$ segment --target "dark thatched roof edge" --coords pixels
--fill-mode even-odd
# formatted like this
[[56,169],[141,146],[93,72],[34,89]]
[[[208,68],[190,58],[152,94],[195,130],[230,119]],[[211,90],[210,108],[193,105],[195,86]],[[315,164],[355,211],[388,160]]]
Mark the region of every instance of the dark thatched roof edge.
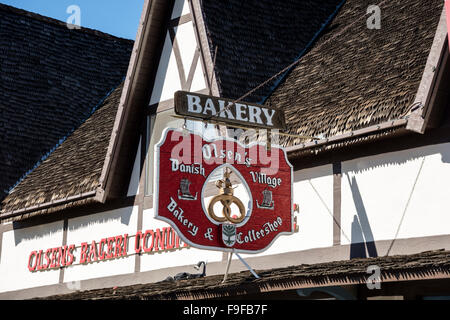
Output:
[[298,145],[291,146],[286,148],[287,153],[291,155],[304,150],[315,148],[323,147],[334,144],[341,143],[350,143],[351,141],[359,138],[377,134],[377,133],[391,129],[405,128],[408,122],[408,119],[398,119],[379,124],[380,125],[375,125],[351,132],[340,135],[337,135],[333,137],[316,140]]
[[379,281],[384,283],[389,282],[434,279],[450,279],[450,252],[442,249],[407,255],[399,255],[362,258],[313,264],[305,264],[265,270],[255,270],[260,278],[256,279],[249,271],[229,274],[226,282],[222,282],[223,274],[213,275],[196,279],[173,281],[168,281],[89,290],[38,298],[36,300],[44,299],[53,300],[117,300],[122,299],[135,300],[185,300],[231,298],[238,299],[244,295],[263,294],[269,292],[313,288],[334,285],[343,286],[347,285],[366,284],[371,274],[367,273],[368,267],[375,265],[381,269]]
[[[14,210],[10,212],[6,212],[0,215],[0,219],[3,223],[11,220],[16,221],[21,220],[35,216],[45,212],[52,212],[57,211],[73,206],[77,204],[85,204],[86,201],[93,202],[91,201],[97,202],[95,200],[98,190],[93,191],[84,193],[72,196],[62,199],[53,201],[30,207],[17,210]],[[20,216],[20,219],[17,218]]]

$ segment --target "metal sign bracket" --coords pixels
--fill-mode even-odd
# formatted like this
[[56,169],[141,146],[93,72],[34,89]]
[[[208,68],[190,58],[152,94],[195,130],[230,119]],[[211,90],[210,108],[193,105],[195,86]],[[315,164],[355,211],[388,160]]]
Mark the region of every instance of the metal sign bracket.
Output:
[[229,268],[231,264],[233,252],[235,254],[244,265],[252,274],[256,279],[260,279],[260,277],[258,275],[250,266],[234,249],[229,255],[227,265],[225,274],[222,283],[225,283],[227,279],[229,271]]

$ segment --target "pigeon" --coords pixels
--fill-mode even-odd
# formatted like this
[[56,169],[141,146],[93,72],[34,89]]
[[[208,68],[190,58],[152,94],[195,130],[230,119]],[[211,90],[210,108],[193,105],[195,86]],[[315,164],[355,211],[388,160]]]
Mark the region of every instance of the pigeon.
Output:
[[203,269],[201,273],[194,274],[186,272],[177,273],[174,277],[170,276],[160,282],[175,281],[189,279],[193,279],[205,277],[206,273],[206,264],[203,260],[197,263],[197,265],[193,267],[198,271],[203,264]]

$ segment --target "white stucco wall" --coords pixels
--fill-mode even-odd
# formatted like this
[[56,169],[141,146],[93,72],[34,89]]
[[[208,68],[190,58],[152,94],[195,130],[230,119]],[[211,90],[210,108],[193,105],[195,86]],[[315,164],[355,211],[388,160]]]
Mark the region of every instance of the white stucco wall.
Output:
[[[137,223],[138,207],[134,206],[85,216],[68,220],[68,224],[67,243],[79,245],[83,242],[91,244],[94,239],[98,244],[102,238],[110,237],[127,234],[131,236],[137,233]],[[64,282],[68,282],[115,275],[130,273],[134,272],[135,264],[135,260],[133,248],[134,238],[129,240],[128,252],[128,256],[110,260],[101,261],[80,265],[78,260],[75,261],[74,265],[65,268],[64,278]],[[80,255],[80,250],[79,246],[74,256],[78,259]]]
[[173,13],[172,11],[171,19],[174,19],[179,17],[183,15],[189,14],[189,5],[187,0],[176,0],[174,4]]
[[300,209],[299,213],[295,213],[299,227],[299,232],[288,236],[284,235],[277,238],[270,248],[263,252],[258,254],[242,254],[241,257],[251,257],[303,250],[324,247],[328,247],[333,245],[333,219],[332,215],[333,201],[333,177],[331,165],[327,165],[310,169],[296,171],[294,174],[294,187],[293,191],[294,201],[292,202],[299,204]]
[[139,183],[140,177],[141,171],[140,173],[141,155],[141,150],[142,136],[139,142],[138,149],[136,153],[135,160],[133,167],[132,174],[130,179],[129,186],[127,194],[127,196],[134,196],[138,194],[139,192]]
[[179,78],[177,65],[174,52],[173,53],[172,47],[171,40],[168,32],[167,32],[163,49],[162,54],[157,73],[150,101],[150,104],[154,104],[159,102],[168,100],[174,98],[174,94],[177,90],[181,90],[181,83]]
[[[342,173],[341,244],[394,239],[398,229],[398,239],[450,234],[450,177],[450,143],[446,143],[351,160],[342,163]],[[294,202],[300,205],[300,211],[297,215],[299,232],[289,236],[280,236],[268,250],[257,255],[241,255],[245,258],[333,246],[333,176],[331,164],[294,172]],[[103,238],[129,234],[128,257],[79,265],[80,247],[74,254],[77,259],[73,265],[64,269],[64,282],[69,283],[89,279],[133,273],[135,269],[134,236],[138,230],[137,225],[138,207],[134,206],[70,219],[68,224],[67,243],[79,245],[83,242],[91,243],[94,239],[97,243]],[[30,252],[61,246],[63,237],[63,221],[33,227],[3,232],[0,262],[0,292],[5,292],[59,283],[59,269],[31,273],[26,266]],[[144,272],[178,266],[186,266],[186,272],[197,272],[191,267],[201,260],[209,262],[222,261],[222,252],[184,248],[180,250],[142,253],[140,271]],[[144,210],[142,232],[170,227],[167,223],[154,219],[154,209]],[[139,180],[131,178],[131,184],[135,183]],[[380,256],[386,252],[376,252]],[[239,196],[239,187],[235,194]]]
[[59,269],[31,272],[28,269],[28,259],[31,252],[34,251],[44,250],[61,246],[63,234],[63,221],[24,229],[7,231],[3,234],[1,255],[0,262],[0,292],[6,292],[40,286],[55,284],[59,282]]
[[[449,212],[450,204],[450,144],[448,143],[361,158],[342,163],[342,234],[346,234],[353,243],[393,239],[399,229],[398,238],[406,238],[450,234],[450,216]],[[341,236],[342,244],[348,244],[346,237]],[[406,207],[410,197],[409,205]],[[416,182],[414,192],[413,187]]]
[[[150,105],[175,98],[174,93],[182,88],[176,59],[169,33],[167,31],[161,58],[159,64],[154,86],[151,93]],[[192,22],[188,22],[175,27],[176,39],[180,52],[181,58],[186,80],[193,62],[194,54],[198,47],[193,24]],[[199,59],[196,67],[192,84],[188,91],[198,91],[206,88],[201,61]],[[175,4],[172,16],[172,19],[177,18],[181,15],[186,15],[190,13],[188,2],[183,0],[178,0]]]
[[[178,266],[188,266],[185,271],[196,273],[197,271],[190,267],[196,264],[200,261],[210,262],[219,261],[222,259],[222,252],[213,251],[196,249],[197,248],[186,248],[169,252],[154,252],[141,255],[141,272]],[[169,224],[159,220],[154,219],[154,213],[153,209],[144,210],[143,223],[143,229],[144,231],[148,229],[156,230],[157,228],[161,229],[169,226]]]
[[[192,22],[188,22],[177,27],[176,30],[176,39],[178,43],[180,50],[181,57],[185,72],[187,78],[190,68],[193,63],[194,55],[198,47],[194,31],[194,26]],[[193,92],[201,90],[206,88],[205,78],[204,78],[201,61],[199,59],[196,66],[194,75],[191,87],[189,91]]]

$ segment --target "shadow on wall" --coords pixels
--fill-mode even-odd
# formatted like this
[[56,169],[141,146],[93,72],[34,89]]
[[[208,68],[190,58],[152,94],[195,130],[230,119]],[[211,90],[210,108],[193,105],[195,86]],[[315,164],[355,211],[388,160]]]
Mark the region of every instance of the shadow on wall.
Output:
[[346,174],[351,189],[353,200],[358,214],[354,216],[351,228],[351,236],[350,259],[355,258],[377,257],[378,255],[373,235],[362,198],[355,177],[352,177],[351,182],[348,174]]
[[309,180],[325,177],[332,175],[333,173],[332,165],[330,164],[331,165],[327,165],[311,168],[305,169],[297,171],[294,171],[294,182],[308,181]]
[[351,227],[351,239],[350,258],[378,257],[378,253],[375,245],[373,233],[368,219],[366,210],[356,178],[358,174],[378,168],[405,164],[412,161],[416,161],[425,157],[439,156],[442,163],[450,164],[450,143],[444,143],[395,152],[375,155],[376,156],[366,157],[353,161],[346,165],[347,169],[342,172],[347,178],[356,211]]
[[357,163],[358,164],[350,169],[354,173],[360,173],[377,168],[386,167],[392,165],[399,165],[420,159],[424,157],[440,154],[442,163],[450,163],[450,143],[446,143],[442,144],[438,144],[421,147],[400,151],[378,154],[373,156],[361,158]]
[[[91,215],[83,216],[77,218],[69,219],[69,231],[73,231],[82,228],[87,228],[94,225],[106,225],[115,221],[120,221],[121,224],[128,226],[130,222],[133,211],[133,207],[123,208]],[[14,236],[15,246],[19,245],[23,241],[31,241],[46,237],[51,237],[63,231],[63,220],[59,220],[59,221],[41,225],[19,229],[14,229]],[[92,240],[96,240],[94,235]]]
[[78,230],[82,228],[88,228],[95,225],[108,225],[108,223],[112,223],[120,221],[121,225],[129,226],[134,206],[129,206],[131,207],[127,207],[104,212],[72,219],[69,220],[69,231],[73,231]]
[[34,241],[39,240],[44,237],[53,237],[58,235],[62,238],[63,220],[60,221],[36,226],[27,228],[19,229],[14,229],[14,243],[16,247],[23,241],[27,242],[28,241]]

